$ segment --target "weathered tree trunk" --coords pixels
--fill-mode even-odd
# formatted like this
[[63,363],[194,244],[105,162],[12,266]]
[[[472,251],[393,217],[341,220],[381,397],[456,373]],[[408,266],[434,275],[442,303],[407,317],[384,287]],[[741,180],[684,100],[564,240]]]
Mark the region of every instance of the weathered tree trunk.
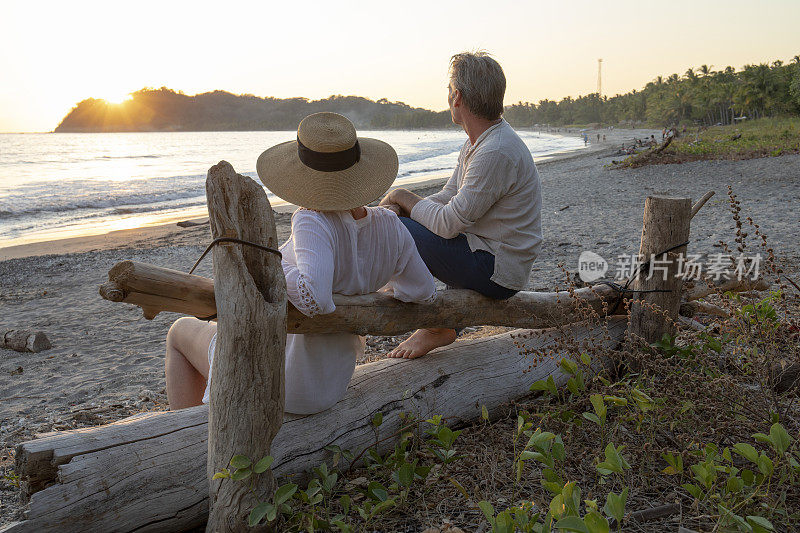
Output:
[[[270,453],[271,443],[281,426],[284,406],[284,368],[286,332],[286,286],[280,258],[276,255],[239,244],[218,246],[213,250],[215,286],[218,320],[216,350],[211,381],[207,474],[209,478],[227,466],[234,455],[245,455],[257,461]],[[209,170],[206,186],[209,214],[213,238],[232,236],[264,246],[277,248],[277,236],[271,207],[263,189],[250,178],[236,174],[232,166],[223,160]],[[210,482],[210,509],[207,532],[246,531],[249,511],[260,501],[267,500],[273,489],[272,473],[268,471],[254,479],[251,485],[214,480]]]
[[0,347],[9,349],[20,352],[39,352],[52,348],[51,344],[45,333],[40,331],[18,330],[9,330],[0,336]]
[[[571,292],[520,292],[506,300],[494,300],[469,290],[441,290],[432,304],[404,303],[387,294],[377,293],[353,296],[333,295],[336,308],[334,313],[308,318],[288,303],[287,328],[288,333],[338,333],[347,332],[356,334],[395,335],[420,328],[446,325],[458,328],[476,325],[493,325],[536,329],[556,326],[584,320],[589,309],[600,316],[605,316],[619,295],[608,285],[599,285]],[[211,317],[217,312],[214,294],[214,282],[210,279],[156,266],[125,260],[109,270],[109,281],[100,287],[100,294],[108,300],[135,304],[143,307],[146,317],[150,318],[161,311],[172,311],[200,317]]]
[[[208,430],[205,405],[172,412],[146,413],[110,425],[56,433],[18,445],[15,468],[32,494],[27,519],[0,530],[5,533],[182,531],[204,524],[208,509],[208,482],[205,473]],[[375,445],[376,437],[371,421],[376,413],[383,413],[383,425],[378,429],[381,440],[397,432],[404,422],[399,413],[412,413],[419,421],[441,413],[454,425],[480,417],[482,405],[493,415],[504,403],[528,394],[532,382],[552,376],[560,386],[569,378],[558,368],[565,344],[611,349],[618,345],[625,335],[626,318],[616,317],[598,325],[577,324],[558,330],[532,331],[518,330],[499,335],[457,342],[417,360],[385,359],[357,367],[345,397],[329,410],[308,416],[287,415],[272,444],[273,468],[277,475],[302,473],[331,458],[326,446],[333,444],[356,453]],[[522,351],[554,349],[552,356],[534,361]],[[376,446],[383,454],[395,444],[390,437]],[[603,363],[595,357],[593,369]]]
[[652,195],[645,200],[644,217],[639,256],[643,262],[650,261],[650,268],[645,272],[641,272],[632,285],[634,290],[665,290],[669,292],[638,293],[632,304],[629,332],[634,340],[641,339],[648,343],[659,341],[664,333],[673,333],[679,310],[683,280],[677,274],[679,270],[678,256],[686,256],[686,245],[681,246],[667,253],[662,252],[688,241],[692,207],[691,198],[671,198]]

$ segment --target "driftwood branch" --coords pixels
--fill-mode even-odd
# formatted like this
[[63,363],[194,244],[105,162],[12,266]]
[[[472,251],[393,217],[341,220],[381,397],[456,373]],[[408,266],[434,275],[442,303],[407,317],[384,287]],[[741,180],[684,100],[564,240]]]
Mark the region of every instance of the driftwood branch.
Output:
[[[3,533],[103,531],[180,531],[203,525],[208,513],[208,482],[206,476],[207,407],[201,406],[173,412],[145,413],[111,425],[54,433],[18,446],[15,466],[31,496],[26,520],[9,526]],[[593,345],[602,350],[615,348],[624,337],[627,325],[625,318],[615,317],[602,324],[576,324],[559,330],[533,331],[518,330],[495,336],[457,342],[417,360],[385,359],[357,367],[345,397],[332,408],[319,414],[304,416],[287,415],[272,444],[273,468],[277,476],[302,473],[331,458],[326,446],[334,444],[357,453],[377,441],[371,421],[376,412],[384,414],[379,437],[394,434],[405,423],[399,414],[408,412],[421,421],[436,414],[445,414],[454,425],[478,418],[484,405],[492,415],[510,400],[526,395],[532,382],[552,376],[560,387],[570,378],[559,369],[560,359],[568,354],[558,349],[568,341],[578,346]],[[521,351],[530,350],[546,351],[551,348],[556,352],[535,362]],[[382,453],[394,446],[395,439],[381,440],[377,448]],[[594,357],[592,369],[598,370],[603,362]]]
[[[423,327],[445,326],[458,328],[476,325],[493,325],[536,329],[583,321],[590,310],[603,317],[614,304],[619,294],[608,285],[597,285],[572,292],[521,292],[506,300],[497,301],[468,290],[441,290],[432,304],[417,304],[401,302],[384,293],[350,296],[334,295],[336,309],[334,313],[308,318],[289,303],[287,312],[287,333],[334,333],[348,332],[358,334],[395,335]],[[146,317],[150,318],[162,310],[209,318],[217,313],[213,280],[151,265],[125,260],[109,270],[109,282],[100,286],[100,295],[109,300],[134,304],[143,308]]]
[[51,344],[45,333],[40,331],[18,330],[7,330],[0,338],[0,348],[5,348],[20,352],[39,352],[52,348]]
[[741,280],[733,278],[712,283],[706,283],[702,281],[695,283],[695,286],[685,292],[684,296],[687,301],[697,300],[705,297],[711,294],[728,292],[763,291],[769,289],[769,283],[762,278],[754,280],[749,278],[742,278]]
[[705,204],[715,193],[714,191],[708,191],[705,195],[692,206],[691,213],[691,218],[693,218]]

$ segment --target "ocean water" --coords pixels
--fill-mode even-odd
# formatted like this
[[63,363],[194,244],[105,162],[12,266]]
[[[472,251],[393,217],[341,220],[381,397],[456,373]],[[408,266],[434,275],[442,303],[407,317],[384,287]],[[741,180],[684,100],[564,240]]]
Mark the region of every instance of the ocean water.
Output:
[[[223,159],[231,163],[238,172],[257,179],[255,163],[261,152],[272,145],[295,138],[296,131],[275,132],[204,132],[69,134],[0,134],[0,247],[84,235],[89,235],[206,215],[204,182],[208,168]],[[384,140],[395,148],[399,157],[399,169],[396,186],[451,175],[458,153],[466,138],[464,131],[392,131],[360,131],[359,135]],[[584,147],[579,138],[523,131],[521,135],[536,159]],[[274,206],[282,202],[270,194]]]

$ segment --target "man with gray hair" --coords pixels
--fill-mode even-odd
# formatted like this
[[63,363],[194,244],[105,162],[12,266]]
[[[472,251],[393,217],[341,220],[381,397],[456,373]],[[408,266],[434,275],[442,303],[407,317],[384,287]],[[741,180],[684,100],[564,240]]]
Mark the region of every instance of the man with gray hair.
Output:
[[[542,240],[540,179],[529,149],[502,116],[506,80],[501,66],[485,52],[470,53],[464,52],[451,57],[448,102],[453,122],[463,128],[468,137],[460,152],[454,173],[440,192],[423,199],[406,189],[394,189],[380,204],[398,213],[413,237],[422,258],[434,276],[453,288],[471,289],[491,298],[506,299],[526,287],[533,263],[539,253]],[[453,329],[419,329],[390,353],[391,357],[417,358],[435,348],[452,343],[458,333]]]

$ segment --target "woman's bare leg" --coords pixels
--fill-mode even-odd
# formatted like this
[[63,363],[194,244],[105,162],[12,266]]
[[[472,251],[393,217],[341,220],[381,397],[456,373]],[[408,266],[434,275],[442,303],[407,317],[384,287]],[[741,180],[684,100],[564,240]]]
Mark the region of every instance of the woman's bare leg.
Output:
[[208,354],[209,345],[217,327],[216,323],[205,322],[194,318],[185,317],[178,320],[173,324],[167,335],[165,364],[166,386],[168,400],[171,411],[201,404],[209,371]]

